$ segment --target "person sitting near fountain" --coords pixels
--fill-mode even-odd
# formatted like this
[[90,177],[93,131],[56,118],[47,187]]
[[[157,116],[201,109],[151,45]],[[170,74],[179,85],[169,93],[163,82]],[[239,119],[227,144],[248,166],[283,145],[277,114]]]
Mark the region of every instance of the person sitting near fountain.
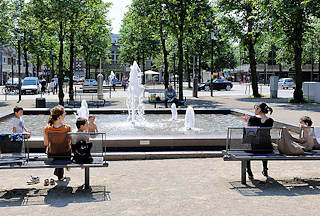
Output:
[[98,132],[98,130],[96,124],[94,123],[95,119],[95,116],[91,115],[90,115],[88,119],[89,122],[88,127],[88,132],[94,132],[92,133]]
[[29,134],[27,135],[23,135],[27,137],[24,138],[29,138],[31,133],[31,131],[26,129],[24,125],[24,123],[22,118],[23,112],[23,108],[21,107],[17,107],[17,106],[13,109],[14,113],[13,122],[12,133],[21,133],[25,132]]
[[177,97],[176,94],[175,90],[173,89],[172,85],[169,85],[167,89],[165,89],[165,105],[166,109],[168,107],[168,103],[175,103],[177,108],[179,105],[179,100],[175,97]]
[[[265,116],[270,112],[271,115],[273,111],[274,110],[265,103],[259,103],[254,106],[254,112],[255,116],[251,116],[250,119],[248,115],[247,115],[240,117],[246,122],[248,126],[265,127],[273,127],[274,120],[272,118]],[[262,160],[263,164],[263,169],[262,174],[266,177],[268,177],[268,173],[267,160]],[[253,179],[253,174],[251,170],[251,166],[250,161],[249,159],[247,162],[247,171],[249,179]]]
[[[44,144],[47,148],[46,150],[49,158],[53,158],[53,160],[71,160],[71,141],[70,136],[66,133],[71,132],[71,127],[63,122],[64,121],[66,114],[63,106],[59,105],[50,110],[50,114],[47,125],[44,131]],[[54,175],[58,176],[58,180],[65,180],[64,173],[64,168],[55,168]]]

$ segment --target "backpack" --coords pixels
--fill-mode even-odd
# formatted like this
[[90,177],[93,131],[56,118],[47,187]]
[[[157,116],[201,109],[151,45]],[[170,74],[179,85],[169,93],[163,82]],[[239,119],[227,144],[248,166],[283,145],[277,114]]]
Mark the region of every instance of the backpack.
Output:
[[254,127],[250,128],[251,127],[247,128],[243,128],[243,136],[242,143],[247,146],[251,146],[251,149],[244,150],[247,152],[254,153],[269,153],[273,152],[272,139],[271,141],[270,129]]
[[92,163],[93,160],[91,155],[90,151],[92,147],[92,142],[86,142],[85,140],[81,140],[74,144],[72,146],[73,158],[73,162],[80,164],[85,164]]

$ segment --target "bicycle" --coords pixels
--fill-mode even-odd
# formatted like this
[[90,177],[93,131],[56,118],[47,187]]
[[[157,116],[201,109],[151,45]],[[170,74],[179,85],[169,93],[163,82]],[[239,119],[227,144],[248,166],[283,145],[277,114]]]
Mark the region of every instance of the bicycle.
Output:
[[19,90],[17,86],[13,85],[7,85],[2,89],[2,93],[5,94],[9,94],[14,93],[12,94],[17,94]]

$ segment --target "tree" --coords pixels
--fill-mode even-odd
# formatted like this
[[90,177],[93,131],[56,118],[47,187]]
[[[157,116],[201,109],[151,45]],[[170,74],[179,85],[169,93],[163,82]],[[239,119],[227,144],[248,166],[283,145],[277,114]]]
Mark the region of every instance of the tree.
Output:
[[[153,55],[159,51],[158,47],[160,42],[158,38],[155,34],[149,23],[148,14],[148,10],[147,6],[144,1],[138,1],[134,0],[128,12],[126,13],[120,33],[120,42],[121,46],[120,51],[120,58],[123,60],[129,60],[133,61],[132,57],[128,57],[133,54],[137,60],[138,58],[138,63],[142,63],[142,71],[144,75],[145,68],[145,61],[147,56]],[[143,85],[145,82],[145,77],[143,74],[142,81]],[[134,51],[130,53],[128,51]],[[139,62],[141,58],[142,62]]]
[[231,37],[239,39],[241,44],[246,47],[249,53],[249,57],[251,77],[253,94],[254,97],[260,97],[260,94],[258,92],[258,84],[256,68],[256,53],[255,46],[261,36],[261,32],[265,30],[267,26],[265,21],[266,17],[265,11],[263,9],[263,5],[256,1],[252,0],[236,0],[232,1],[218,0],[218,8],[221,13],[221,23],[224,29]]
[[294,101],[298,103],[303,102],[302,81],[302,60],[304,37],[306,31],[310,28],[310,24],[314,17],[318,15],[319,5],[316,1],[308,0],[307,1],[301,0],[277,0],[275,1],[270,1],[267,10],[271,12],[272,19],[272,23],[277,30],[285,35],[286,42],[294,51],[294,63],[296,87],[294,93]]

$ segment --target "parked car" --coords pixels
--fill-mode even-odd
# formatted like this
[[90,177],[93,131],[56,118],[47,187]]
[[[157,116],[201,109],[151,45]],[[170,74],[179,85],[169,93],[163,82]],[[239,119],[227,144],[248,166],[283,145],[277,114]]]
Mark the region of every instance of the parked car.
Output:
[[[227,91],[230,91],[233,86],[232,82],[229,81],[225,79],[216,79],[212,81],[213,89],[213,90],[217,90],[219,91],[223,89]],[[198,91],[205,90],[205,91],[209,91],[211,90],[210,86],[211,82],[209,79],[207,82],[198,84]]]
[[92,92],[97,92],[97,81],[94,79],[85,79],[83,83],[82,88],[84,93],[87,92],[94,91]]
[[280,80],[279,78],[278,84],[278,88],[281,89],[286,89],[291,88],[295,89],[296,85],[293,79],[291,78],[281,78]]
[[22,95],[23,94],[28,94],[26,93],[36,94],[40,93],[41,88],[40,83],[37,77],[27,77],[25,78],[24,79],[22,83],[21,90]]

